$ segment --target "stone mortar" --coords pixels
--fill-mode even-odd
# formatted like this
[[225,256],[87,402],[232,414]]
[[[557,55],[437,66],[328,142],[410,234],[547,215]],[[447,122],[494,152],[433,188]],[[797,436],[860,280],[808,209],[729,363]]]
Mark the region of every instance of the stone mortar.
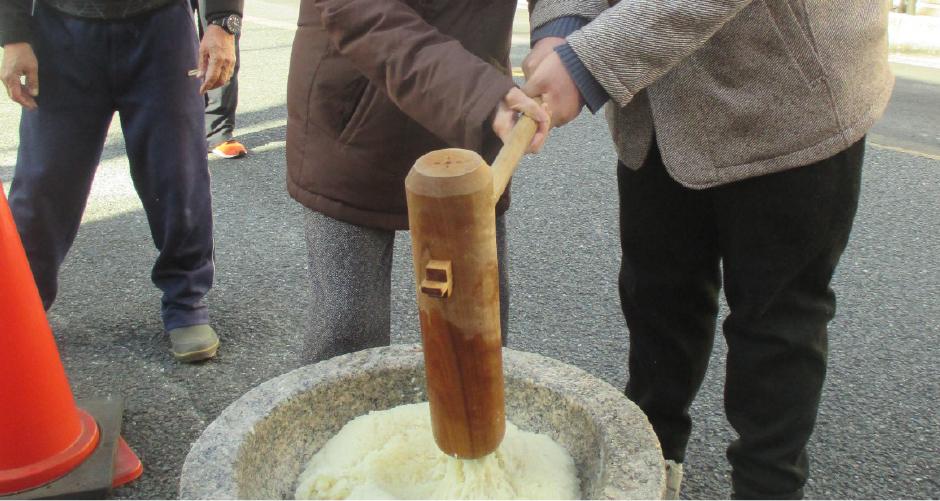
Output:
[[[352,353],[301,368],[261,384],[230,405],[195,442],[182,467],[179,496],[183,499],[292,499],[298,477],[311,456],[349,421],[368,412],[427,400],[423,354],[419,345],[397,345]],[[507,418],[521,429],[547,434],[570,452],[578,468],[583,499],[661,499],[665,488],[664,462],[658,441],[644,413],[612,386],[575,367],[538,355],[504,348],[503,353]]]

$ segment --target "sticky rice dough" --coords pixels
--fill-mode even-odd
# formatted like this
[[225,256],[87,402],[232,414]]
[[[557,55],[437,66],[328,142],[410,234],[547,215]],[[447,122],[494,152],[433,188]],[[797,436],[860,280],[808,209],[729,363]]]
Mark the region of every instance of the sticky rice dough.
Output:
[[495,453],[476,460],[460,460],[446,455],[436,446],[432,433],[428,403],[401,405],[388,410],[371,412],[349,422],[314,455],[299,478],[295,499],[580,499],[580,483],[573,460],[566,450],[545,435],[522,431],[507,420],[505,438]]

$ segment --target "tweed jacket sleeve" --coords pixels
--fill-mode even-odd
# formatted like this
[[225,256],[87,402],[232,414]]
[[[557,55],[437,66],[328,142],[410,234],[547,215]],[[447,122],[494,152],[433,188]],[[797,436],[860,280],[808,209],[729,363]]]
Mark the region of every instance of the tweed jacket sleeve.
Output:
[[469,51],[456,39],[442,33],[403,0],[309,0],[315,4],[321,15],[322,23],[340,54],[347,59],[377,87],[385,92],[394,104],[406,114],[452,146],[480,151],[484,138],[484,125],[501,99],[515,84],[509,75]]
[[532,11],[531,22],[535,29],[552,20],[566,16],[579,16],[593,19],[590,23],[567,37],[568,43],[581,61],[615,101],[622,106],[630,102],[635,94],[658,80],[681,61],[701,47],[728,21],[753,0],[624,0],[609,8],[604,0],[539,0]]

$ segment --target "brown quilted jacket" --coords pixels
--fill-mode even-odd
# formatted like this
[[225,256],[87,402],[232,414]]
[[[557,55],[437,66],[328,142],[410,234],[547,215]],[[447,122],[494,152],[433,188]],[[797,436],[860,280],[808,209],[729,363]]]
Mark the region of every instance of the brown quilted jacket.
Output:
[[[289,194],[301,204],[335,219],[372,228],[399,230],[408,226],[403,180],[418,157],[432,150],[453,147],[475,150],[491,162],[502,143],[491,130],[489,119],[501,98],[513,87],[508,60],[515,0],[304,0],[301,4],[288,81],[287,182]],[[499,214],[509,206],[506,196],[496,208]]]

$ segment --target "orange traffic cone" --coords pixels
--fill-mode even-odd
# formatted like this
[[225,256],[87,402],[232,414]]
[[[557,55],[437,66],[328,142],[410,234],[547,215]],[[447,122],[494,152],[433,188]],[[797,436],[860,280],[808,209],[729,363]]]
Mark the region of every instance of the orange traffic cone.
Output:
[[[5,196],[0,189],[0,315],[0,496],[32,489],[67,475],[94,452],[99,443],[99,429],[94,416],[76,406],[65,372]],[[140,475],[140,464],[127,461],[127,453],[133,454],[122,439],[119,450],[125,460],[115,467],[114,485]]]
[[76,407],[52,334],[5,196],[0,194],[0,266],[4,278],[0,283],[0,382],[0,494],[12,493],[37,486],[63,475],[75,467],[93,451],[99,440],[97,425],[90,415]]

